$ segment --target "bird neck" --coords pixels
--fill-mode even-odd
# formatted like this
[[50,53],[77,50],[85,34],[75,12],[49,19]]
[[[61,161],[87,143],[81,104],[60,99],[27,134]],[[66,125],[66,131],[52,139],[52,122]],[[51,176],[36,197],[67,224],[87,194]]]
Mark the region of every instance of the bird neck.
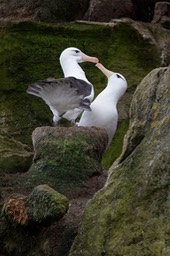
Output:
[[116,107],[118,102],[120,98],[120,96],[118,92],[119,91],[114,89],[112,84],[108,84],[106,87],[99,95],[101,95],[101,97],[107,97],[107,102],[111,102],[113,106],[114,105]]
[[81,79],[87,82],[88,83],[90,83],[87,78],[84,71],[83,70],[77,62],[73,60],[68,60],[63,63],[64,62],[60,62],[64,75],[64,77],[67,77],[72,76],[78,79]]

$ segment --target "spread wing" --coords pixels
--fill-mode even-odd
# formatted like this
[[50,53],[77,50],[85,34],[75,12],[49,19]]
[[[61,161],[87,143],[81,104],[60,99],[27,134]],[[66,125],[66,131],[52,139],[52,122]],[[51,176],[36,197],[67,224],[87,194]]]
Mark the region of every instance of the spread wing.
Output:
[[57,79],[53,78],[49,78],[45,80],[41,80],[29,86],[27,90],[27,93],[37,96],[43,99],[49,107],[57,110],[59,114],[60,115],[70,110],[77,108],[84,110],[90,110],[90,102],[86,97],[90,94],[92,89],[92,85],[80,79],[77,79],[73,77],[66,77],[68,78],[63,78]]

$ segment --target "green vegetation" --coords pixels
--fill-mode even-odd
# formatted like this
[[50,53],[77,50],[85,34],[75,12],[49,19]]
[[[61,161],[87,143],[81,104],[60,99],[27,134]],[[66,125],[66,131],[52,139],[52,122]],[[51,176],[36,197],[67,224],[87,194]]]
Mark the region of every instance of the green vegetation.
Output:
[[125,134],[128,128],[129,124],[129,120],[123,120],[119,125],[118,123],[118,128],[116,133],[114,137],[112,142],[112,146],[109,147],[104,156],[102,161],[103,165],[107,170],[112,164],[119,156],[122,150],[123,140]]

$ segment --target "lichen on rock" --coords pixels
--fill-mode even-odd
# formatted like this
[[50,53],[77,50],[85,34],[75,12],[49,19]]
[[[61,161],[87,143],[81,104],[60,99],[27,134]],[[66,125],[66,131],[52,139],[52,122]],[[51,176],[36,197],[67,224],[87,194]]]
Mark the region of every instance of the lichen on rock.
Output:
[[106,255],[129,255],[134,256],[153,255],[157,256],[161,255],[168,256],[170,245],[169,241],[170,227],[169,183],[170,163],[169,159],[170,151],[170,133],[169,129],[170,125],[170,68],[157,68],[147,75],[138,86],[131,104],[130,125],[124,141],[124,149],[121,156],[114,164],[110,170],[110,174],[105,187],[96,194],[86,207],[79,233],[70,252],[69,256]]
[[25,204],[26,208],[26,212],[28,216],[28,223],[38,223],[43,225],[44,224],[48,225],[55,221],[57,221],[61,219],[66,213],[68,209],[69,200],[65,197],[67,196],[62,195],[47,185],[40,185],[36,187],[35,187],[31,193],[26,199]]
[[26,145],[18,141],[13,138],[12,138],[7,134],[4,133],[0,134],[0,172],[8,173],[25,172],[28,170],[32,161],[33,153],[31,149]]

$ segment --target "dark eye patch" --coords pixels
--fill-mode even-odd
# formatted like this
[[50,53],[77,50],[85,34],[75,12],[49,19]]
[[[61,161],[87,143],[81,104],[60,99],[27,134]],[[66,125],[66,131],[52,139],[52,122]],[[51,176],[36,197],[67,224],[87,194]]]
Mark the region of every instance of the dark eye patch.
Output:
[[74,51],[77,53],[79,53],[79,51],[77,50]]
[[120,79],[125,80],[118,74],[116,74],[117,78],[122,78]]

